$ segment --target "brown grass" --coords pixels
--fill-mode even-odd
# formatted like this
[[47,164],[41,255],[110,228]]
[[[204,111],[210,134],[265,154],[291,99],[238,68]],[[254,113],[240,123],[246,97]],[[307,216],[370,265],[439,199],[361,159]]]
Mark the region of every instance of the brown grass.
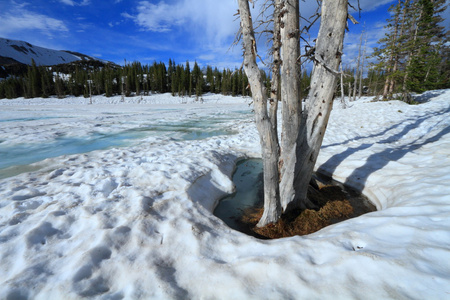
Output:
[[297,235],[303,235],[315,232],[327,226],[344,220],[352,217],[354,210],[351,204],[346,198],[345,193],[337,186],[324,186],[319,189],[310,186],[308,193],[308,198],[320,208],[316,210],[309,209],[293,211],[288,214],[284,214],[277,223],[268,225],[261,228],[255,227],[262,215],[263,211],[262,207],[249,209],[245,212],[241,220],[244,227],[255,236],[261,238],[272,239]]

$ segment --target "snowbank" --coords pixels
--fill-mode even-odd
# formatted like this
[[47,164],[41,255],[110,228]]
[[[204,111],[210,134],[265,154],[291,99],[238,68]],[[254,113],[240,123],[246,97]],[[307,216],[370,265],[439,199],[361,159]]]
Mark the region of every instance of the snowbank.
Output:
[[85,99],[2,100],[0,141],[10,147],[23,143],[49,143],[61,136],[85,136],[101,130],[116,131],[147,126],[148,122],[184,121],[202,122],[211,117],[236,134],[186,141],[167,136],[145,136],[125,147],[108,149],[47,159],[32,166],[39,170],[0,180],[0,298],[73,299],[88,297],[103,299],[191,298],[198,299],[286,299],[299,298],[344,299],[355,298],[444,299],[450,297],[450,184],[450,90],[423,104],[412,107],[397,101],[372,103],[365,99],[353,103],[346,111],[335,105],[317,165],[318,169],[362,191],[374,201],[379,210],[326,228],[311,235],[268,241],[258,240],[230,229],[211,213],[219,198],[234,190],[230,177],[238,158],[259,155],[259,140],[248,104],[249,100],[213,95],[205,96],[203,104],[191,101],[181,105],[182,99],[159,95],[117,104],[108,98],[96,97],[93,105],[86,105]]

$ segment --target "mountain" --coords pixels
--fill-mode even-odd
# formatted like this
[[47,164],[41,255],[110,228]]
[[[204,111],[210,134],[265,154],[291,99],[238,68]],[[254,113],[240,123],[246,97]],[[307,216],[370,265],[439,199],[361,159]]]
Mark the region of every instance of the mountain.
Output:
[[90,56],[75,52],[49,49],[33,45],[29,43],[22,41],[0,38],[0,66],[18,64],[22,64],[31,65],[31,60],[34,59],[36,65],[47,66],[70,63],[77,61],[88,61],[95,60],[100,61],[100,60]]

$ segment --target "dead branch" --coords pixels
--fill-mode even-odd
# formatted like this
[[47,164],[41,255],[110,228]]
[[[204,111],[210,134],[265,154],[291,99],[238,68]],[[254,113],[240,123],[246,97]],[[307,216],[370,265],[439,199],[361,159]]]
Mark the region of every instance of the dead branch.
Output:
[[349,75],[342,72],[340,72],[331,68],[324,63],[321,59],[314,56],[312,59],[314,62],[315,63],[319,64],[325,68],[325,69],[331,73],[336,76],[349,76]]
[[351,20],[353,24],[359,24],[359,22],[350,14],[348,14],[348,19],[350,19]]

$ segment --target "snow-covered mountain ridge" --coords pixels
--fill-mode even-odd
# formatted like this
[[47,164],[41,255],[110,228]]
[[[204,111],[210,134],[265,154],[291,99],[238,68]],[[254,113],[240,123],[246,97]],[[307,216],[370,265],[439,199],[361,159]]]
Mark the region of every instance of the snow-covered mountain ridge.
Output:
[[93,57],[79,53],[70,51],[56,50],[45,48],[33,45],[24,41],[22,41],[0,38],[0,65],[4,65],[18,63],[31,65],[31,60],[33,59],[37,65],[48,66],[68,63],[81,60],[99,60]]

